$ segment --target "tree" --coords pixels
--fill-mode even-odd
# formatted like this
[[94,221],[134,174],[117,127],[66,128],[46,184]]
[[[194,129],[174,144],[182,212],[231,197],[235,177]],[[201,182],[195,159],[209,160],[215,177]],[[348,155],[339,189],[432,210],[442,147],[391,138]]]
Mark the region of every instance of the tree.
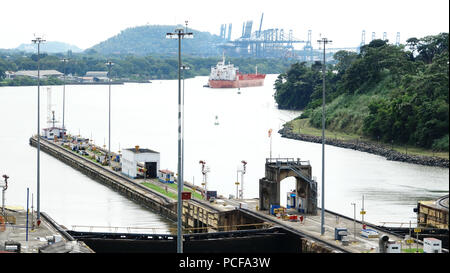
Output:
[[336,52],[333,57],[338,62],[335,67],[336,70],[341,74],[345,73],[345,72],[352,64],[357,58],[358,54],[354,52],[343,50],[339,50],[341,51]]
[[432,36],[427,36],[419,40],[417,47],[418,54],[417,59],[421,60],[427,64],[431,64],[434,57],[448,51],[449,49],[449,38],[448,33],[442,33]]

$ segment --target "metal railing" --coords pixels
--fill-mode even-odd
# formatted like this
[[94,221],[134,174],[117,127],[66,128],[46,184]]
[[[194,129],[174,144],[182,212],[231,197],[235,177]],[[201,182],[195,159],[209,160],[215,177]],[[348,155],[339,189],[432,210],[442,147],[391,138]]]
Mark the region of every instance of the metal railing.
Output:
[[[77,225],[72,225],[72,231],[79,232],[95,232],[96,229],[98,233],[99,232],[106,232],[106,229],[108,232],[121,233],[125,232],[128,233],[133,233],[134,230],[138,231],[142,233],[155,234],[176,234],[177,228],[148,227],[142,227],[120,226],[109,226]],[[266,228],[273,227],[272,223],[263,222],[263,223],[244,224],[230,225],[219,226],[215,227],[207,226],[203,227],[199,227],[183,228],[183,231],[187,233],[193,232],[197,232],[201,231],[206,232],[211,228],[215,229],[233,231],[241,230],[244,228],[249,228],[256,229],[257,227],[262,228]],[[152,231],[150,232],[142,232],[144,231]]]
[[308,160],[300,160],[300,158],[266,158],[266,164],[272,164],[274,163],[278,165],[283,164],[288,164],[305,165],[310,165],[310,161]]

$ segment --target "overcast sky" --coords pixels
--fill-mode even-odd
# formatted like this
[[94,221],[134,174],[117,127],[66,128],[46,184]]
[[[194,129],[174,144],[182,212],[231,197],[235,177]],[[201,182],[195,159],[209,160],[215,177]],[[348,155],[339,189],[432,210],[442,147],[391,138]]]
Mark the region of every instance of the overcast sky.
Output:
[[74,0],[70,1],[60,0],[7,0],[0,3],[0,48],[14,48],[23,43],[29,43],[35,34],[43,36],[47,41],[61,41],[86,49],[117,34],[126,28],[148,24],[172,25],[181,24],[188,20],[188,26],[197,30],[210,32],[219,35],[220,25],[232,23],[232,39],[237,38],[241,35],[243,22],[253,20],[253,31],[259,28],[262,13],[265,13],[261,29],[284,28],[286,33],[291,29],[297,39],[306,40],[308,29],[312,30],[313,46],[318,46],[315,41],[322,35],[334,41],[332,47],[356,47],[360,43],[362,30],[366,30],[366,42],[370,42],[373,31],[377,38],[382,38],[383,32],[387,32],[387,36],[390,42],[395,42],[396,33],[400,32],[402,44],[407,38],[414,37],[418,38],[449,31],[449,0],[378,0],[374,1],[356,0],[325,0],[321,1],[285,0],[183,0]]

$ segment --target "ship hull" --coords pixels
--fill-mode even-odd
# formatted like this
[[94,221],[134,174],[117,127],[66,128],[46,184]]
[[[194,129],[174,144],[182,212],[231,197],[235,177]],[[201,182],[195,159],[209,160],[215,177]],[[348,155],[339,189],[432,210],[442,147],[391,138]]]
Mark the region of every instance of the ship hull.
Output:
[[248,87],[263,86],[264,84],[265,74],[242,74],[240,75],[239,76],[239,81],[238,79],[234,80],[209,80],[209,86],[212,88],[235,88]]

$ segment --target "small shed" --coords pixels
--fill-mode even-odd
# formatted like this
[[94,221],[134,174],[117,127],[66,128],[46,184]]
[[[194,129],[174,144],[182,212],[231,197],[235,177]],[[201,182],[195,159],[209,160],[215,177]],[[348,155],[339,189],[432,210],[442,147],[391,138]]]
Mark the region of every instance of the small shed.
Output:
[[[160,167],[160,153],[152,150],[140,148],[138,145],[133,148],[123,149],[122,154],[121,163],[122,169],[122,173],[132,178],[136,178],[142,174],[147,178],[157,178],[157,171]],[[145,167],[145,172],[143,173],[138,171],[138,169],[143,170]]]
[[56,136],[58,138],[62,138],[66,133],[66,129],[58,127],[52,126],[54,127],[45,128],[43,129],[42,134],[43,137],[48,139],[52,139],[52,141],[55,137]]
[[169,170],[165,169],[163,170],[159,170],[158,173],[159,181],[165,183],[174,183],[175,177],[174,172],[173,172]]

